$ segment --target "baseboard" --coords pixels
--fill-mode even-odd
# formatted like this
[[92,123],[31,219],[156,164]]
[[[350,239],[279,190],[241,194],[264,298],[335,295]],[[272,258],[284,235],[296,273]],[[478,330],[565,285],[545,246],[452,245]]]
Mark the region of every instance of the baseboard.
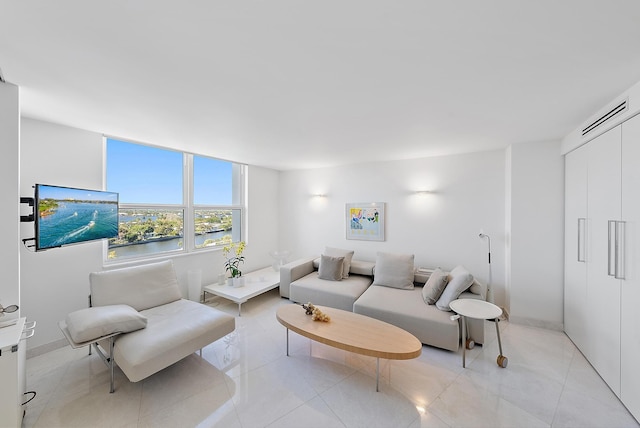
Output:
[[506,308],[502,307],[499,307],[502,309],[503,313],[501,318],[504,320],[508,321],[510,320],[510,316],[508,310]]
[[35,347],[31,349],[27,349],[26,354],[26,359],[38,356],[46,353],[63,347],[69,344],[68,343],[67,340],[63,338],[46,344]]
[[509,320],[511,323],[540,328],[557,331],[564,332],[564,323],[557,323],[546,321],[521,317],[514,316],[510,316]]

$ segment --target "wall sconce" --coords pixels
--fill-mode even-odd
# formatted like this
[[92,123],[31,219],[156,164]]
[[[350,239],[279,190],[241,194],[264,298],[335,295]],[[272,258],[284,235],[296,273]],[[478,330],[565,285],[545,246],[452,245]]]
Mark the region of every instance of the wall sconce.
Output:
[[318,193],[316,194],[312,194],[311,196],[315,198],[326,198],[327,196],[326,194]]
[[418,190],[420,191],[415,191],[414,194],[417,195],[423,196],[435,193],[433,191],[425,190]]

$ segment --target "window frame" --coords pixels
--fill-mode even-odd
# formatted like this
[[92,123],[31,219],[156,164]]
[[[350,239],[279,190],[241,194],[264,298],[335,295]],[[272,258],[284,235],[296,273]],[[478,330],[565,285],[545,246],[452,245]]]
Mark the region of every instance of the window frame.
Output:
[[[233,242],[246,241],[246,221],[247,201],[246,197],[247,173],[246,175],[247,165],[210,156],[139,142],[125,138],[103,135],[103,182],[106,189],[107,177],[107,140],[111,139],[133,144],[164,150],[177,152],[182,154],[182,204],[155,204],[119,203],[119,210],[181,210],[183,214],[183,223],[182,234],[183,244],[182,249],[158,252],[137,257],[132,257],[109,259],[109,240],[103,240],[103,265],[113,265],[150,260],[154,260],[211,251],[221,251],[223,245],[218,245],[196,248],[195,241],[195,211],[200,210],[239,210],[239,233],[232,238]],[[194,156],[224,161],[232,164],[232,205],[218,205],[194,204]]]

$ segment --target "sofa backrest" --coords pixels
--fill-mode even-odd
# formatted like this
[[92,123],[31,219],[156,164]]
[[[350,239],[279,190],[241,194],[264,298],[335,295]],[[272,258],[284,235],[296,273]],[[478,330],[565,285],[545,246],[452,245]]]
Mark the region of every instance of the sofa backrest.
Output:
[[139,266],[90,273],[91,302],[93,306],[102,306],[120,304],[126,304],[139,311],[169,303],[181,299],[182,297],[173,265],[171,259],[166,261]]
[[[366,261],[356,260],[352,260],[349,272],[351,274],[355,274],[369,276],[373,276],[374,274],[375,263]],[[319,270],[320,261],[320,257],[313,259],[313,266],[315,270]]]

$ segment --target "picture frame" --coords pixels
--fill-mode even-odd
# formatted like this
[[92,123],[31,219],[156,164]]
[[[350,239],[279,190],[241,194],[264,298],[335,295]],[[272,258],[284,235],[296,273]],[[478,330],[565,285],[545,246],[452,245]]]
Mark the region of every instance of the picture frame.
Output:
[[385,202],[370,202],[368,203],[346,203],[346,239],[354,240],[381,241],[385,240]]

